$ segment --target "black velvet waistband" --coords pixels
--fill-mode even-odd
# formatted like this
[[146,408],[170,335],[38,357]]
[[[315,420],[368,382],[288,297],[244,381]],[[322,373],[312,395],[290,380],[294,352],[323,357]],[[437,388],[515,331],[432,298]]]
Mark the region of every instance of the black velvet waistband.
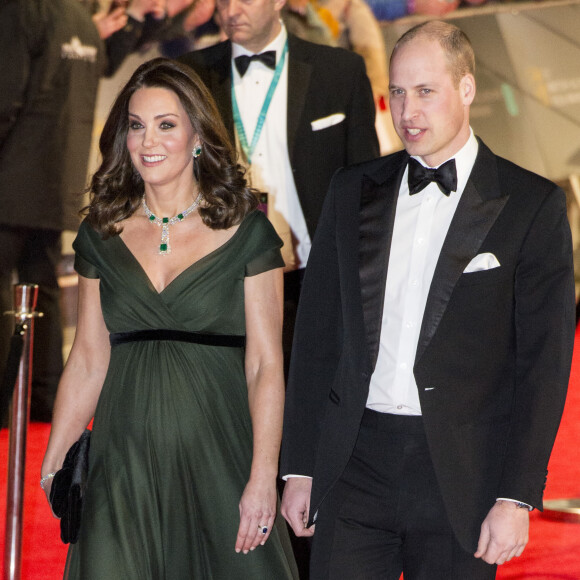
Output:
[[125,343],[143,341],[177,341],[193,343],[212,346],[237,347],[245,347],[246,337],[242,335],[226,335],[202,333],[167,329],[148,329],[144,330],[110,333],[110,342],[111,346],[116,346]]

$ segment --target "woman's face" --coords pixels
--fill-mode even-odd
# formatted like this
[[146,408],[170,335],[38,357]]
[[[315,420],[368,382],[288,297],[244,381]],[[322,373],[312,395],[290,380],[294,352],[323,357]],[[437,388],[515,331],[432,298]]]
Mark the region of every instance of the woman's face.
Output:
[[138,89],[129,100],[129,127],[127,137],[127,146],[134,165],[146,184],[153,186],[186,183],[193,180],[193,160],[192,153],[198,142],[189,118],[178,97],[173,91],[163,88],[154,87]]

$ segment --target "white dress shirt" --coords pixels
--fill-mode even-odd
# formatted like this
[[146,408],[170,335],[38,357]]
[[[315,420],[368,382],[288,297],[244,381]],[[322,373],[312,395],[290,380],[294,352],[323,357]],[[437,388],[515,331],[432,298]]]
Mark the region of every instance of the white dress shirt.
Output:
[[[422,415],[413,369],[419,335],[428,294],[437,262],[451,222],[473,166],[478,152],[478,143],[472,130],[468,141],[454,157],[456,163],[458,182],[457,191],[447,196],[442,193],[437,184],[433,182],[420,192],[412,196],[409,193],[406,168],[401,184],[398,197],[386,284],[378,359],[370,384],[367,407],[378,412],[406,415]],[[424,165],[421,157],[414,157]]]
[[[288,55],[287,53],[283,70],[269,107],[260,137],[252,156],[248,176],[252,186],[268,193],[268,217],[284,243],[282,253],[287,270],[305,267],[311,246],[311,241],[298,197],[290,163],[287,140]],[[252,142],[253,135],[262,106],[275,72],[259,61],[252,61],[245,75],[241,78],[235,66],[233,66],[233,84],[237,102],[248,143]],[[288,35],[283,24],[279,34],[262,52],[275,49],[277,64],[281,56]],[[239,45],[232,43],[232,58],[245,54],[249,55],[254,54]],[[236,147],[244,159],[237,134],[236,134]]]

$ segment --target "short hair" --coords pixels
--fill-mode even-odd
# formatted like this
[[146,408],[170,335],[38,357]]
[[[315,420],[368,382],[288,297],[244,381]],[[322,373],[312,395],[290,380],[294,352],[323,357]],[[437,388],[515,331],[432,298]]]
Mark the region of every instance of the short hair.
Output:
[[456,86],[466,74],[475,75],[475,57],[472,45],[466,34],[455,25],[441,21],[427,21],[412,28],[400,37],[393,50],[390,59],[391,64],[399,48],[416,38],[424,38],[438,42],[443,49],[448,62],[451,75]]
[[237,163],[237,156],[213,98],[197,74],[186,65],[166,58],[155,58],[139,66],[114,101],[102,132],[99,143],[102,161],[100,166],[93,176],[89,187],[90,203],[84,210],[87,214],[87,221],[105,238],[123,231],[119,223],[133,214],[140,206],[144,192],[143,180],[132,164],[126,141],[129,128],[129,102],[134,93],[142,88],[164,88],[176,94],[185,110],[202,147],[202,153],[193,161],[193,171],[203,198],[199,211],[204,223],[212,229],[226,229],[241,222],[244,216],[257,207],[257,192],[247,186],[243,170]]

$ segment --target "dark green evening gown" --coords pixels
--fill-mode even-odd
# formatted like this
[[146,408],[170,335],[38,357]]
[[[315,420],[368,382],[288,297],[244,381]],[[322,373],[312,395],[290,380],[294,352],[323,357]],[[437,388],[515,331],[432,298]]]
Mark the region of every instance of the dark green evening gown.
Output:
[[[252,430],[244,371],[244,348],[212,346],[172,341],[131,342],[112,347],[110,363],[94,419],[87,493],[79,540],[70,548],[65,576],[69,580],[280,580],[297,577],[286,526],[280,515],[267,543],[246,555],[233,551],[239,523],[239,501],[249,476],[252,454]],[[73,245],[76,253],[75,267],[81,276],[100,279],[101,307],[109,333],[149,329],[174,329],[224,335],[245,335],[244,278],[284,265],[279,250],[281,242],[263,213],[256,211],[247,216],[229,241],[185,270],[160,293],[156,291],[142,268],[119,236],[104,240],[84,221]],[[152,228],[152,239],[161,234]]]

